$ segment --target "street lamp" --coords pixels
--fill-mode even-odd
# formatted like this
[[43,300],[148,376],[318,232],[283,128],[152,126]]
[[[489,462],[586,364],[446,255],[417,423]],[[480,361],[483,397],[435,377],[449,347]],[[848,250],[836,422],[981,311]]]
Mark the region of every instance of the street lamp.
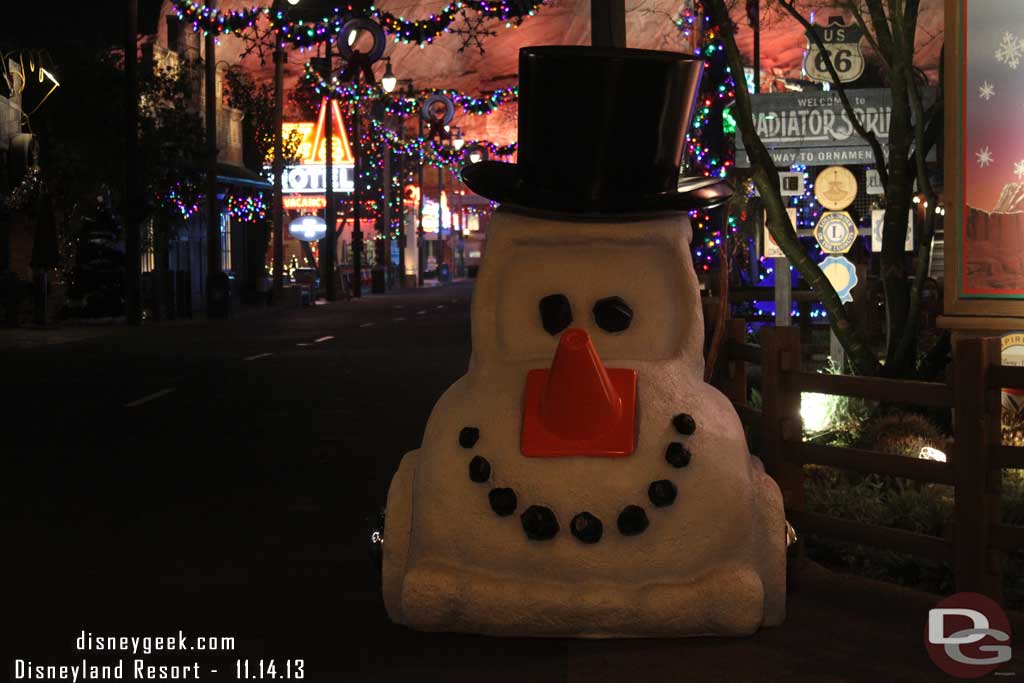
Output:
[[454,136],[452,143],[453,148],[457,151],[459,151],[464,147],[465,142],[462,136],[461,128],[457,127],[453,130],[455,131]]
[[474,144],[466,149],[465,155],[470,163],[475,164],[488,159],[488,152],[481,144]]
[[381,80],[382,87],[385,93],[389,93],[393,92],[397,84],[397,79],[393,72],[390,58],[386,58],[386,67],[385,72]]

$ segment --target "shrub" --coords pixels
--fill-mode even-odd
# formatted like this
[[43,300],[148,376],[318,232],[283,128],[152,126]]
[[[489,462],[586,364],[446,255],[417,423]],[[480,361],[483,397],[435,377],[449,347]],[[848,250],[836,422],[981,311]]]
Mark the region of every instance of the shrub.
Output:
[[904,412],[894,412],[867,421],[859,438],[859,445],[864,448],[891,454],[917,458],[922,448],[927,446],[943,450],[945,438],[939,429],[926,418],[916,413]]

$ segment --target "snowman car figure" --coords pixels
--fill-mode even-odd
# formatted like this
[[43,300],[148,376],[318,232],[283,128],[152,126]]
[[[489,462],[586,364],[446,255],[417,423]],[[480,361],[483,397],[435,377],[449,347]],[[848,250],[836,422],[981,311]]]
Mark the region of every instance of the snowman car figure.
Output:
[[491,634],[576,637],[740,635],[783,621],[785,607],[785,521],[780,490],[747,449],[743,429],[729,400],[702,380],[704,331],[697,280],[690,256],[688,210],[720,204],[732,191],[723,180],[699,178],[678,185],[679,162],[702,70],[700,59],[670,52],[584,47],[529,47],[520,51],[519,164],[483,162],[466,167],[463,179],[473,191],[502,203],[488,230],[488,247],[472,303],[472,356],[468,372],[440,398],[429,420],[421,448],[405,455],[388,491],[383,549],[383,596],[390,619],[417,629]]

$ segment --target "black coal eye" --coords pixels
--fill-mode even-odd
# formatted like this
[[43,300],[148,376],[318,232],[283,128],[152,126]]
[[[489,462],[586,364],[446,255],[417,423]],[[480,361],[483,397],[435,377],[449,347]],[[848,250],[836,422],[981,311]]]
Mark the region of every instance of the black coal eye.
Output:
[[625,301],[619,297],[607,297],[596,302],[593,308],[593,313],[596,324],[603,330],[610,332],[620,332],[625,330],[630,326],[633,315],[633,311]]
[[543,327],[550,335],[556,335],[571,325],[573,319],[571,305],[567,297],[561,294],[552,294],[540,299],[539,308]]

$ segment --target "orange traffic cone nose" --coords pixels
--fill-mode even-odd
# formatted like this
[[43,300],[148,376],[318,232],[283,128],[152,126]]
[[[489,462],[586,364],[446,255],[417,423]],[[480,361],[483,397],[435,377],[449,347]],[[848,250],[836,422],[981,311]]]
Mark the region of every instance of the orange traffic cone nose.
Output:
[[540,409],[544,425],[552,433],[567,439],[580,439],[593,436],[605,430],[620,418],[622,410],[622,399],[613,385],[606,369],[597,354],[589,335],[586,331],[574,328],[563,333],[550,368]]
[[529,370],[524,399],[521,450],[524,455],[534,457],[574,456],[625,456],[633,452],[636,386],[636,371],[631,369],[606,369],[586,331],[573,328],[562,333],[550,368]]

